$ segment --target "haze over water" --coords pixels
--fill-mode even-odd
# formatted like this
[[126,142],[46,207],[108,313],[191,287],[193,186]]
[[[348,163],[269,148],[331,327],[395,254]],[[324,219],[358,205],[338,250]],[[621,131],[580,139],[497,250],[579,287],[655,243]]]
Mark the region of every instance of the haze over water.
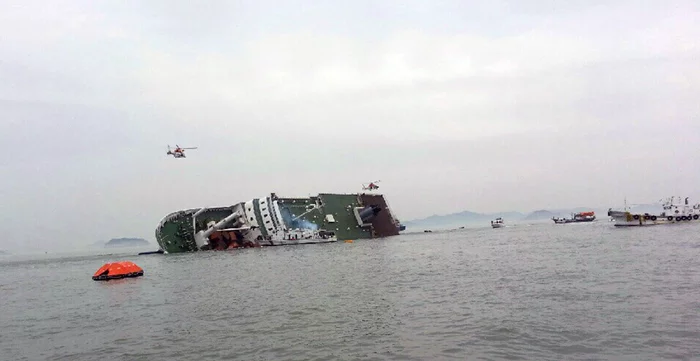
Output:
[[[695,156],[700,138],[700,1],[468,0],[241,1],[209,0],[207,6],[184,0],[114,1],[71,1],[5,0],[0,7],[0,204],[4,207],[0,250],[63,248],[117,237],[150,235],[162,217],[179,209],[240,203],[274,192],[284,198],[327,192],[351,193],[361,191],[361,184],[377,180],[398,218],[405,221],[467,210],[484,213],[579,207],[604,208],[621,206],[625,197],[631,203],[648,203],[672,195],[700,199],[700,157]],[[199,147],[178,160],[166,154],[168,146]]]
[[[0,260],[0,289],[2,293],[0,352],[2,360],[286,360],[367,359],[371,360],[508,359],[545,360],[689,360],[700,355],[700,286],[698,225],[661,226],[636,229],[618,229],[603,220],[592,224],[554,225],[549,223],[498,229],[482,228],[430,234],[407,234],[382,240],[362,240],[351,243],[284,247],[162,256],[88,256],[14,261],[10,256]],[[144,268],[146,274],[141,278],[97,283],[89,278],[104,262],[130,259]]]

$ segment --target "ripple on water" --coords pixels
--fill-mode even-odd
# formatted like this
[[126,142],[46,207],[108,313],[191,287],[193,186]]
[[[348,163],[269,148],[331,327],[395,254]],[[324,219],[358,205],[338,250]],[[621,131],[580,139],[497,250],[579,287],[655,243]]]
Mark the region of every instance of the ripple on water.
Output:
[[85,360],[106,359],[163,360],[186,359],[239,360],[327,360],[331,359],[408,360],[478,358],[488,360],[577,360],[600,359],[631,360],[688,359],[700,353],[700,270],[700,248],[693,235],[700,227],[685,229],[670,227],[659,230],[618,230],[606,224],[565,227],[544,224],[494,230],[488,229],[401,236],[383,240],[321,245],[133,258],[147,271],[143,278],[111,282],[93,282],[89,276],[110,257],[81,257],[8,263],[0,263],[0,288],[3,305],[0,315],[0,352],[7,360]]

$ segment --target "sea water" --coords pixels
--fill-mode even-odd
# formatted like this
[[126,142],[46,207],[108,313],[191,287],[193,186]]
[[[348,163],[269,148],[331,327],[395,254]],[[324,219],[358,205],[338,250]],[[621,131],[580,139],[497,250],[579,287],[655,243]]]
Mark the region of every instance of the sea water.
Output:
[[[525,224],[499,229],[485,228],[402,235],[386,239],[189,254],[137,256],[135,252],[47,257],[0,257],[0,360],[436,360],[449,359],[520,360],[687,360],[700,358],[700,225],[683,225],[640,228],[616,228],[602,221],[585,224]],[[131,260],[144,269],[144,277],[105,282],[92,281],[91,276],[104,262]]]

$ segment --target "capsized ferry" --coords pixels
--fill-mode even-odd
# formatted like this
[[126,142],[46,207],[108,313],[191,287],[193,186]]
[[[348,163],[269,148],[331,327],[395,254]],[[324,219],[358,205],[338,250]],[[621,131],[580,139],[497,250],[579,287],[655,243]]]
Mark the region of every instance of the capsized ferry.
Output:
[[332,242],[343,240],[367,239],[397,235],[403,227],[390,209],[384,196],[376,193],[337,194],[324,193],[309,197],[289,198],[280,197],[273,193],[268,196],[257,198],[227,206],[194,208],[177,211],[167,215],[159,223],[155,231],[156,240],[164,253],[174,253],[233,249],[243,247],[253,247]]

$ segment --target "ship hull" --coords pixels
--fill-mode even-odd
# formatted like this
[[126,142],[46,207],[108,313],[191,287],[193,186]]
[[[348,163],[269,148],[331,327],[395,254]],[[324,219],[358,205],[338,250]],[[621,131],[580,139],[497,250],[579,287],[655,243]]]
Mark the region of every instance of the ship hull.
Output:
[[570,219],[561,219],[557,220],[557,219],[554,220],[555,224],[559,224],[578,223],[584,223],[591,222],[595,221],[595,218],[591,219],[582,219],[578,220]]
[[224,207],[208,207],[188,209],[174,212],[163,218],[156,228],[155,234],[157,242],[166,253],[177,253],[213,250],[225,250],[248,247],[325,243],[347,240],[380,238],[399,234],[398,223],[382,194],[338,194],[326,193],[311,197],[299,198],[281,198],[273,194]]
[[491,225],[493,229],[494,228],[501,228],[505,227],[505,225],[501,223],[495,223]]

